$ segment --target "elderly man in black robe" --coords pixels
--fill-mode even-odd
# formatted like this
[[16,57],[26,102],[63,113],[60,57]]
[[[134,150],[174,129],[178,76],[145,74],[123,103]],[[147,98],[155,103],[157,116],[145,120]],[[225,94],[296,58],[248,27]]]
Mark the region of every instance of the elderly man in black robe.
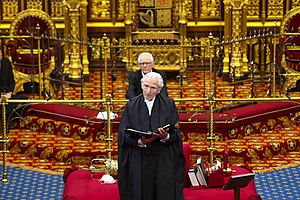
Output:
[[[179,119],[178,112],[173,99],[160,94],[160,91],[163,86],[163,80],[160,74],[151,71],[142,78],[141,83],[143,93],[134,98],[130,99],[126,105],[119,128],[118,135],[118,181],[120,200],[183,200],[184,175],[185,163],[182,146],[182,141],[179,128],[162,128],[168,124],[174,125]],[[142,136],[131,131],[128,131],[128,128],[139,131],[146,132],[152,132],[151,136]]]
[[150,72],[156,72],[160,74],[162,76],[164,84],[160,92],[160,94],[168,96],[167,92],[166,83],[167,76],[165,72],[164,71],[160,71],[154,68],[154,59],[151,53],[147,52],[144,52],[140,54],[138,58],[138,62],[140,69],[129,73],[128,82],[128,88],[126,92],[126,98],[129,99],[137,96],[142,93],[141,82],[141,80],[144,76],[145,75]]

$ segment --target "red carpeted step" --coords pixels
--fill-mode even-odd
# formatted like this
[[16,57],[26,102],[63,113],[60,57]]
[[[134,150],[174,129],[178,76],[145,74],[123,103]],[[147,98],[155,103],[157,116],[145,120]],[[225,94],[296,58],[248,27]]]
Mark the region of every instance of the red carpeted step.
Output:
[[[218,158],[222,160],[224,153],[224,147],[227,146],[229,150],[229,163],[232,165],[242,165],[245,163],[254,163],[268,159],[278,156],[289,155],[291,156],[284,162],[291,162],[293,157],[300,158],[300,154],[297,150],[300,146],[300,142],[299,140],[300,136],[299,127],[290,127],[292,128],[281,130],[276,130],[263,133],[253,136],[246,136],[241,139],[237,139],[220,142],[220,141],[215,142],[213,154],[215,159]],[[196,164],[196,160],[199,155],[203,156],[204,163],[209,164],[209,157],[210,153],[208,149],[209,144],[203,136],[203,141],[193,141],[189,143],[191,148],[191,162]]]
[[[40,118],[36,116],[26,116],[21,122],[20,124],[13,127],[13,129],[21,129],[19,128],[30,130],[33,132],[40,132],[45,133],[51,135],[51,134],[63,137],[72,138],[72,139],[85,141],[92,142],[104,142],[107,135],[104,127],[104,125],[100,126],[98,126],[98,129],[87,126],[81,126],[77,124],[67,123],[68,122],[57,121],[52,119],[48,119]],[[113,138],[115,142],[117,141],[116,137],[117,137],[116,133]]]
[[[8,147],[9,152],[12,153],[23,154],[27,156],[37,157],[53,161],[66,163],[80,165],[86,165],[90,164],[92,159],[97,158],[106,158],[108,154],[107,147],[108,147],[106,142],[90,142],[79,140],[75,140],[71,138],[56,136],[58,135],[51,135],[39,132],[33,132],[29,130],[24,130],[14,129],[9,135],[9,139],[10,141]],[[117,144],[113,142],[111,155],[116,157],[117,153]]]

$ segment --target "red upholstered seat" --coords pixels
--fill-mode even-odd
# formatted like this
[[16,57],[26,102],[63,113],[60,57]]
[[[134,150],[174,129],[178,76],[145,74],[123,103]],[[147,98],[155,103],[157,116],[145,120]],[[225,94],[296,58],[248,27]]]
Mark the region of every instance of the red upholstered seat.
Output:
[[[263,103],[255,104],[233,109],[220,113],[214,113],[213,117],[215,122],[215,128],[229,129],[246,124],[249,124],[263,120],[275,118],[280,116],[284,116],[294,114],[299,111],[299,103],[295,102],[265,102]],[[189,113],[181,113],[180,116],[181,126],[181,128],[185,128],[194,129],[198,128],[207,129],[207,124],[210,118],[209,113],[201,113],[197,114]],[[189,123],[183,123],[187,121]]]
[[[285,116],[292,117],[299,111],[300,104],[294,100],[289,102],[266,102],[237,108],[219,113],[214,113],[215,130],[223,134],[222,137],[227,138],[230,130],[249,124]],[[78,107],[66,104],[34,104],[29,108],[29,113],[38,117],[51,119],[94,128],[97,129],[104,129],[104,121],[96,118],[99,111],[100,110]],[[209,113],[179,113],[180,125],[180,130],[183,134],[196,133],[200,135],[204,133],[207,134],[207,125],[210,119]],[[118,113],[118,117],[113,120],[112,132],[116,134],[122,113]],[[184,142],[190,142],[186,139],[190,137],[184,137]],[[232,135],[230,138],[233,139]]]
[[[117,183],[111,184],[101,184],[98,180],[94,180],[91,178],[92,174],[87,170],[77,170],[79,171],[72,172],[69,176],[66,182],[63,195],[62,200],[100,200],[98,199],[107,200],[119,200],[118,185]],[[104,173],[100,173],[94,178],[100,179]]]
[[300,62],[300,51],[291,51],[293,50],[287,52],[287,59],[291,61],[298,62]]
[[69,123],[76,124],[84,126],[88,126],[96,128],[102,128],[103,127],[99,124],[103,124],[103,120],[99,119],[96,118],[99,111],[91,109],[83,108],[70,105],[66,104],[35,104],[31,105],[28,111],[31,114],[33,114],[39,117],[52,119],[60,121],[64,121]]

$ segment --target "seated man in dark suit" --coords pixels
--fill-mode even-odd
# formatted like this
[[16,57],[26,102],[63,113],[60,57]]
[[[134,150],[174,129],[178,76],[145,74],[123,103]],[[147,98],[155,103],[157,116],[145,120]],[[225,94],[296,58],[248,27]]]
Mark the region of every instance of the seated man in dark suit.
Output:
[[[3,55],[3,52],[0,48],[0,89],[1,95],[5,95],[7,100],[8,99],[26,99],[28,98],[22,95],[13,95],[14,90],[15,86],[14,74],[13,73],[12,65],[9,59]],[[7,121],[9,117],[11,118],[15,116],[9,116],[12,114],[16,114],[18,115],[16,116],[20,116],[20,109],[18,113],[13,113],[14,110],[16,110],[19,105],[20,104],[14,103],[9,103],[6,107],[6,115]],[[0,117],[1,115],[0,122],[2,119],[2,105],[0,108]]]
[[11,98],[15,85],[14,75],[13,72],[11,63],[9,59],[3,56],[2,50],[0,48],[0,90],[1,94],[5,94],[6,98],[9,99]]
[[142,93],[141,83],[141,79],[145,76],[144,75],[150,72],[156,72],[160,74],[162,76],[164,84],[164,87],[161,89],[160,94],[167,96],[166,79],[166,73],[162,71],[157,70],[153,68],[154,64],[154,59],[151,53],[147,52],[144,52],[139,55],[138,59],[138,63],[140,67],[140,69],[134,72],[130,72],[129,77],[129,82],[128,89],[126,93],[126,98],[129,99],[138,95]]
[[[0,85],[1,99],[4,94],[7,100],[12,98],[12,94],[15,86],[14,73],[13,75],[12,65],[9,59],[3,56],[3,52],[1,48],[0,51]],[[6,108],[6,119],[12,110],[12,109],[10,105],[9,104]],[[2,105],[1,105],[0,109],[0,113],[1,119],[0,117],[1,125],[0,123],[1,129],[1,133],[2,131],[2,118],[3,120],[2,111]]]

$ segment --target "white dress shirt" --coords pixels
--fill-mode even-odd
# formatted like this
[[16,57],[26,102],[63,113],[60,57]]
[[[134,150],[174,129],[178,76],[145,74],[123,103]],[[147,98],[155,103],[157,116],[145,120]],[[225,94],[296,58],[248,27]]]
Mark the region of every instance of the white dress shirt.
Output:
[[151,113],[155,99],[155,97],[151,100],[149,100],[145,99],[145,102],[147,106],[148,110],[149,116],[151,116]]

